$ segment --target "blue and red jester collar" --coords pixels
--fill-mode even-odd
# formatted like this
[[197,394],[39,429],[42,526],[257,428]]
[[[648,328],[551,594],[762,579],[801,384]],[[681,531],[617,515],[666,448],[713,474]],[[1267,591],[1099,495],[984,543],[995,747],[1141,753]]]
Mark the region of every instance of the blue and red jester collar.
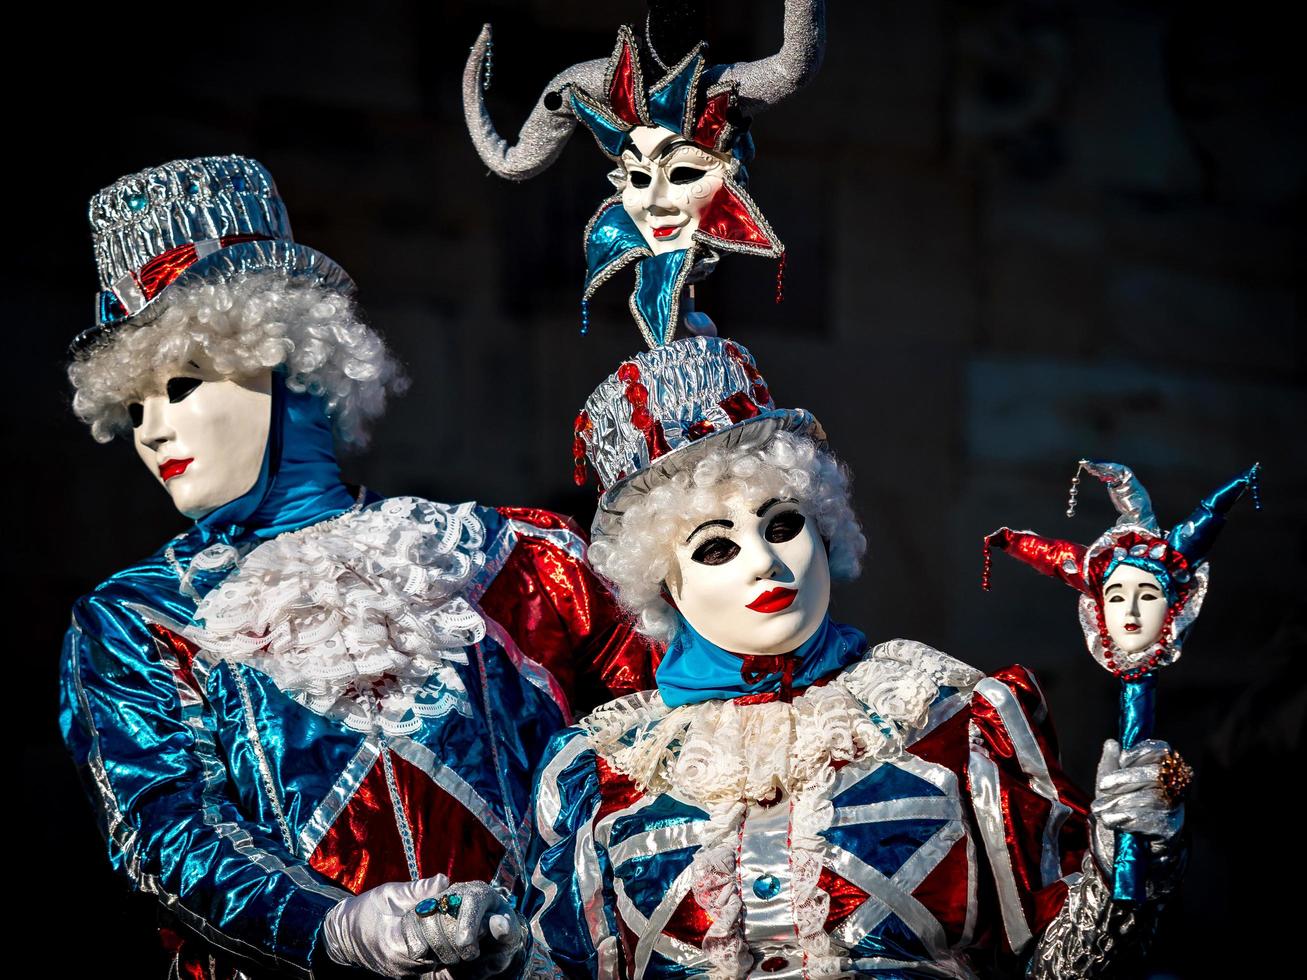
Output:
[[699,264],[703,258],[712,261],[719,250],[783,259],[785,248],[745,189],[754,146],[739,107],[735,82],[720,79],[725,66],[707,66],[704,44],[699,44],[661,79],[646,90],[635,37],[630,28],[623,26],[609,61],[603,94],[593,94],[576,84],[568,89],[573,116],[591,132],[603,153],[620,165],[623,152],[632,148],[631,132],[638,127],[659,127],[676,134],[705,151],[728,160],[721,186],[701,210],[696,229],[682,247],[655,254],[623,204],[621,191],[602,202],[583,235],[587,269],[583,292],[583,304],[620,269],[635,262],[636,283],[628,305],[650,347],[668,342],[680,317],[681,294],[692,276],[706,275],[709,266]]

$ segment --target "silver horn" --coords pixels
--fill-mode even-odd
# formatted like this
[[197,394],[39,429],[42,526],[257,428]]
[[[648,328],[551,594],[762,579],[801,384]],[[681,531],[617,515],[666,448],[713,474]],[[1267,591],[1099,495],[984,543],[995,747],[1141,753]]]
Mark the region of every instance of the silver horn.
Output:
[[481,82],[483,67],[491,41],[491,27],[486,23],[472,48],[464,70],[463,93],[465,120],[475,148],[484,163],[499,176],[516,181],[526,180],[545,170],[556,160],[576,125],[565,97],[554,110],[545,106],[546,99],[552,94],[563,96],[563,88],[574,83],[587,91],[600,92],[603,88],[608,59],[602,58],[577,64],[560,73],[547,85],[521,130],[516,144],[511,145],[497,133],[485,105]]
[[[604,58],[578,63],[555,76],[547,85],[521,130],[516,144],[510,145],[496,130],[485,105],[481,81],[492,30],[487,23],[472,48],[463,75],[463,99],[466,124],[478,154],[490,170],[512,181],[528,180],[554,163],[577,123],[563,91],[571,83],[595,95],[603,91],[609,59]],[[775,54],[761,60],[724,65],[720,78],[736,82],[742,111],[752,115],[783,100],[811,80],[820,66],[825,44],[825,0],[786,0],[782,48]],[[558,97],[555,108],[545,105],[551,95]]]
[[785,4],[782,47],[777,53],[761,60],[731,64],[724,67],[720,78],[736,82],[740,107],[747,115],[753,115],[778,103],[805,85],[814,77],[821,65],[825,44],[825,0],[788,0]]

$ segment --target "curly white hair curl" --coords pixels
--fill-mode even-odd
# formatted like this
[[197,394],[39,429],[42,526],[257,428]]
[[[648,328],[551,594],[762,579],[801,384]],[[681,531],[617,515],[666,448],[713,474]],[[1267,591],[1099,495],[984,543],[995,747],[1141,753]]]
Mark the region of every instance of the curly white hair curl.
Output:
[[681,626],[674,608],[663,599],[663,584],[675,566],[675,543],[697,524],[720,515],[724,498],[734,495],[761,502],[771,498],[794,500],[816,524],[827,547],[832,580],[851,580],[858,575],[867,544],[851,503],[851,474],[842,463],[808,437],[780,431],[759,447],[709,448],[692,466],[676,472],[646,493],[617,505],[624,510],[617,531],[596,538],[589,549],[590,564],[611,584],[620,603],[633,616],[637,630],[659,641],[670,642]]
[[359,445],[367,441],[366,424],[383,412],[387,394],[403,392],[408,380],[382,340],[360,317],[354,299],[314,282],[291,278],[279,270],[246,274],[228,282],[203,281],[174,287],[168,294],[166,311],[149,323],[119,329],[111,339],[77,356],[67,368],[74,390],[73,409],[90,426],[95,439],[103,443],[131,429],[127,407],[147,390],[159,373],[203,356],[222,375],[238,377],[283,367],[288,389],[320,396],[341,440]]

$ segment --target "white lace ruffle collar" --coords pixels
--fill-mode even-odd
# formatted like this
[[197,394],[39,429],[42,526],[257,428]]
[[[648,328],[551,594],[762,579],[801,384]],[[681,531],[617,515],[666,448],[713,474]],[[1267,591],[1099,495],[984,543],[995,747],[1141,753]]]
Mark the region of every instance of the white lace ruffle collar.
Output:
[[983,676],[979,671],[924,644],[900,638],[878,645],[864,658],[822,686],[810,688],[790,701],[746,705],[717,700],[669,709],[656,691],[631,695],[602,706],[580,722],[597,753],[645,792],[673,792],[708,806],[769,799],[778,790],[792,795],[821,781],[833,762],[852,762],[863,758],[890,759],[900,754],[910,733],[924,726],[941,687],[970,688]]
[[408,734],[420,727],[423,719],[456,711],[470,716],[467,693],[452,664],[468,662],[465,648],[483,639],[487,628],[479,612],[462,595],[466,584],[484,564],[485,529],[470,502],[454,506],[399,496],[275,538],[243,556],[236,571],[200,602],[188,637],[219,659],[246,664],[267,674],[281,690],[305,706],[359,731]]

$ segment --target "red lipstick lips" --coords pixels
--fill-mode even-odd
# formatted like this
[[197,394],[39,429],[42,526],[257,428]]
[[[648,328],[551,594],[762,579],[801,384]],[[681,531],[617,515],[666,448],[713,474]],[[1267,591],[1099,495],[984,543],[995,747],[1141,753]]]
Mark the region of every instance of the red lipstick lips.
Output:
[[1124,629],[1129,633],[1138,632],[1142,627],[1138,624],[1124,623]]
[[182,474],[193,461],[193,457],[183,459],[170,459],[166,460],[159,465],[159,472],[163,481],[166,482]]
[[748,604],[747,608],[762,613],[776,613],[790,606],[797,596],[797,590],[783,587],[777,587],[762,594],[752,602]]
[[668,226],[664,227],[656,227],[652,228],[652,232],[655,238],[661,239],[666,238],[671,236],[680,230],[680,226]]

